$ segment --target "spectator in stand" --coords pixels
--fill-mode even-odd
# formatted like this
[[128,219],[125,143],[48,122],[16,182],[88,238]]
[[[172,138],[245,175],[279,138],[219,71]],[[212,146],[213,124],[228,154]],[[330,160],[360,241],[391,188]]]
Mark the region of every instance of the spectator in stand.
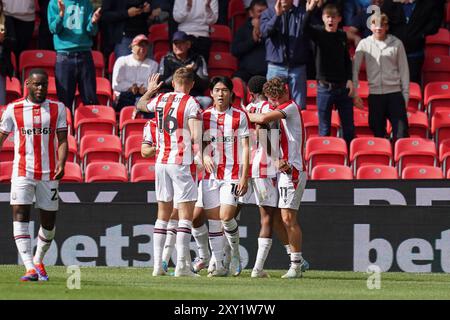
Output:
[[[388,118],[392,126],[394,140],[401,138],[408,137],[408,124],[406,108],[409,96],[409,75],[407,58],[404,47],[401,41],[393,35],[387,34],[389,26],[388,23],[388,17],[384,14],[379,15],[373,15],[371,18],[371,28],[373,35],[361,40],[356,50],[353,69],[353,77],[355,88],[357,88],[359,71],[362,62],[365,61],[366,67],[367,77],[369,85],[369,125],[375,136],[385,138],[386,136],[386,121]],[[357,89],[355,89],[354,105],[359,108],[363,107],[362,99],[358,96]]]
[[350,24],[348,24],[348,28],[346,32],[348,39],[354,42],[355,47],[357,47],[362,38],[365,38],[371,35],[372,33],[370,29],[370,24],[368,24],[370,17],[374,14],[381,13],[382,8],[383,6],[384,0],[370,0],[370,5],[374,5],[380,7],[380,12],[371,12],[369,13],[365,10],[360,10],[352,19]]
[[410,78],[411,81],[421,83],[421,73],[424,60],[425,42],[425,37],[437,33],[443,21],[443,17],[445,0],[385,0],[383,10],[389,18],[390,24],[390,33],[394,35],[402,41],[405,48],[408,59]]
[[148,37],[142,34],[137,36],[132,40],[131,47],[132,54],[120,57],[116,60],[113,71],[112,82],[112,87],[117,97],[117,101],[115,107],[116,111],[120,112],[123,107],[128,106],[135,105],[139,99],[147,90],[147,83],[151,75],[158,72],[158,63],[148,58],[147,58],[149,43]]
[[269,80],[277,76],[289,84],[290,92],[294,100],[302,109],[306,109],[306,87],[307,69],[306,65],[310,62],[311,48],[309,39],[304,33],[304,17],[306,13],[305,2],[301,1],[298,7],[293,6],[293,0],[278,0],[273,8],[270,7],[262,13],[260,25],[261,33],[265,42],[266,50],[266,60],[268,64],[267,80]]
[[3,10],[3,4],[0,0],[0,105],[6,105],[6,77],[12,77],[14,71],[13,66],[11,60],[11,50],[13,46],[15,39],[12,38],[9,33],[9,29],[11,21],[8,22],[5,17]]
[[3,0],[3,5],[4,13],[6,17],[7,23],[9,25],[8,32],[11,37],[15,39],[13,50],[18,60],[21,52],[28,49],[33,35],[35,23],[35,4],[34,0]]
[[307,7],[307,15],[305,21],[306,31],[310,36],[315,46],[316,57],[315,58],[317,74],[317,102],[319,121],[319,132],[320,136],[329,136],[331,129],[331,119],[333,106],[335,106],[339,113],[344,138],[349,147],[354,135],[353,100],[352,63],[349,54],[346,35],[342,30],[338,30],[338,26],[342,19],[342,17],[337,6],[333,4],[326,4],[322,11],[322,19],[325,26],[311,25],[311,16],[319,1],[317,0],[309,0]]
[[175,0],[175,3],[173,13],[174,20],[179,23],[178,30],[183,31],[191,37],[192,43],[192,51],[202,56],[208,63],[211,45],[211,42],[209,30],[210,26],[216,23],[218,19],[218,0]]
[[105,32],[107,51],[113,48],[116,58],[129,55],[131,53],[130,44],[135,37],[140,34],[148,34],[149,20],[151,13],[150,1],[140,0],[104,0],[102,4],[102,22],[105,23]]
[[208,89],[209,81],[206,61],[202,56],[191,50],[191,41],[189,36],[183,31],[178,31],[173,35],[172,42],[172,51],[162,58],[160,64],[159,69],[160,79],[163,83],[162,90],[168,92],[173,91],[172,82],[174,72],[181,67],[187,67],[193,70],[194,74],[194,86],[190,92],[190,95],[196,97],[204,110],[211,104],[212,100],[209,96],[204,96],[204,92]]
[[39,13],[40,21],[38,35],[38,48],[44,50],[54,50],[52,35],[49,29],[49,27],[47,15],[48,7],[50,0],[39,0]]
[[94,12],[91,4],[89,0],[51,0],[48,9],[48,18],[50,30],[53,35],[54,44],[57,54],[55,69],[55,77],[58,100],[70,108],[74,102],[75,93],[77,84],[83,104],[87,105],[98,104],[96,92],[96,81],[95,68],[92,56],[91,49],[93,43],[92,38],[97,32],[97,24],[100,18],[100,8]]
[[267,9],[267,2],[264,0],[252,0],[252,1],[248,10],[249,14],[249,18],[246,24],[240,27],[237,31],[233,39],[231,50],[232,54],[239,60],[239,68],[233,76],[240,78],[246,82],[252,77],[256,75],[265,76],[267,72],[267,65],[260,61],[264,61],[266,53],[264,41],[263,43],[260,30],[260,18],[263,11]]
[[343,4],[343,16],[344,24],[348,26],[348,25],[352,25],[353,21],[355,17],[360,15],[365,12],[367,8],[371,5],[371,0],[345,0]]

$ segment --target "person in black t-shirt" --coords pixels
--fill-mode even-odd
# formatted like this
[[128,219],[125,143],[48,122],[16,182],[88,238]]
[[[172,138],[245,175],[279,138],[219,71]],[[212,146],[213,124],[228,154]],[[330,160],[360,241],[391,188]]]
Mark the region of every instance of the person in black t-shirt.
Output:
[[339,113],[344,138],[349,146],[354,136],[353,103],[352,99],[353,93],[352,70],[352,65],[348,50],[346,33],[337,29],[342,17],[336,5],[328,4],[323,8],[322,17],[325,26],[315,26],[310,23],[311,16],[319,1],[317,0],[309,0],[307,6],[307,12],[305,24],[306,30],[314,43],[316,71],[316,78],[318,83],[317,92],[317,102],[319,121],[319,136],[330,136],[332,108],[335,106]]

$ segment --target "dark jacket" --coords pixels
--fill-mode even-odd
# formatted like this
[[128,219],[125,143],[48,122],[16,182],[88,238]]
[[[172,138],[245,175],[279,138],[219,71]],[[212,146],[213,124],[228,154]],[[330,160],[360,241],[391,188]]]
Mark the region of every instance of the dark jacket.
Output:
[[265,60],[266,52],[264,41],[258,42],[254,42],[253,37],[253,27],[251,23],[251,19],[249,19],[246,24],[240,27],[235,34],[231,47],[231,52],[239,60],[239,69],[247,72],[253,75],[265,75],[267,72],[267,64],[261,62]]
[[407,54],[415,52],[423,51],[425,46],[425,36],[437,33],[443,20],[444,4],[445,0],[416,0],[416,6],[410,19],[409,23],[407,23],[403,8],[403,4],[394,2],[393,0],[385,0],[382,10],[384,12],[389,16],[389,32],[398,38],[403,42]]
[[12,21],[11,19],[5,19],[5,24],[6,34],[4,40],[0,45],[0,75],[5,76],[12,77],[14,74],[14,70],[13,65],[11,59],[11,52],[14,45],[15,39],[15,35],[7,30],[14,30],[13,26],[11,25]]
[[[309,39],[304,33],[304,17],[306,13],[304,4],[297,7],[293,7],[289,12],[277,17],[273,8],[269,8],[264,11],[261,17],[261,31],[262,35],[265,40],[266,52],[266,61],[271,63],[278,64],[287,65],[291,67],[301,65],[308,63],[311,49]],[[289,15],[289,27],[286,23],[286,16]],[[289,49],[287,50],[286,42],[289,42]],[[288,33],[289,40],[284,39]]]
[[179,68],[194,63],[198,67],[193,71],[195,72],[194,79],[195,83],[193,88],[190,93],[190,95],[195,96],[203,96],[205,91],[208,87],[209,81],[207,69],[207,65],[205,60],[202,56],[195,54],[189,55],[187,59],[183,61],[177,59],[173,52],[170,52],[162,58],[160,64],[159,70],[160,76],[160,80],[164,82],[162,90],[167,92],[173,90],[171,82],[172,82],[172,77],[175,71]]
[[[121,41],[124,34],[125,26],[126,23],[129,18],[128,13],[128,7],[127,9],[128,0],[102,0],[102,15],[101,20],[106,39],[105,40],[107,47],[113,46]],[[139,6],[145,2],[149,2],[151,4],[151,1],[140,0],[136,0],[136,5],[134,6]],[[147,30],[142,30],[142,33],[148,34]],[[151,10],[155,9],[151,6]]]

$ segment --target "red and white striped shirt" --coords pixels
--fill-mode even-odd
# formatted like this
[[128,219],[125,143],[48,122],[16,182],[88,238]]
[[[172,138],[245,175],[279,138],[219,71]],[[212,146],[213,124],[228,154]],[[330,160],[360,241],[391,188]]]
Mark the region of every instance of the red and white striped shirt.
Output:
[[13,166],[12,179],[19,177],[25,177],[37,180],[52,180],[55,172],[57,153],[57,144],[56,133],[60,131],[67,131],[66,110],[65,106],[61,103],[47,100],[40,104],[35,104],[26,99],[20,99],[8,105],[6,110],[3,115],[0,126],[0,132],[8,134],[14,131],[14,135],[15,153]]
[[157,126],[156,119],[152,119],[148,121],[147,121],[144,127],[143,132],[143,144],[147,144],[152,145],[156,142],[156,134]]
[[150,101],[147,107],[148,111],[156,113],[157,128],[156,133],[156,143],[157,147],[156,160],[157,163],[168,164],[191,165],[193,161],[191,136],[188,124],[189,119],[201,119],[201,108],[196,99],[189,95],[182,93],[171,92],[160,94]]
[[278,110],[284,114],[284,118],[280,122],[281,135],[280,140],[281,158],[287,161],[298,171],[305,171],[304,153],[304,149],[306,136],[299,106],[292,100],[278,106],[276,110]]
[[241,162],[242,156],[241,139],[249,136],[249,121],[246,112],[242,109],[231,106],[225,111],[221,113],[212,106],[203,112],[203,128],[204,132],[203,141],[210,142],[209,146],[210,150],[205,151],[212,156],[217,170],[212,174],[205,172],[204,179],[213,179],[229,181],[240,179],[242,167]]
[[[264,133],[261,129],[259,132],[254,131],[255,137],[251,139],[251,161],[251,168],[250,172],[252,178],[272,178],[276,176],[277,171],[270,155],[273,154],[267,149],[272,137],[275,139],[269,147],[271,151],[275,151],[273,147],[278,150],[279,139],[278,122],[272,122],[266,127],[268,128]],[[246,107],[247,113],[256,113],[261,114],[273,111],[275,108],[266,101],[260,101],[255,103],[251,103]],[[258,139],[264,139],[266,143],[260,143]],[[254,130],[255,124],[251,123],[250,125]]]

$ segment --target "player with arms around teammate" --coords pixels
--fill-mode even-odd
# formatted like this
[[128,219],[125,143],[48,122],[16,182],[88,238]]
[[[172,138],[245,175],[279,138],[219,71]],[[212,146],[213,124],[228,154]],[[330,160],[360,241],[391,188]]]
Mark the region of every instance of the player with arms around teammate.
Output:
[[[48,83],[48,75],[43,69],[32,69],[25,83],[29,92],[27,97],[16,101],[8,105],[0,124],[0,148],[10,132],[14,134],[15,151],[11,184],[11,204],[13,212],[13,227],[14,237],[18,251],[26,269],[26,274],[22,277],[21,281],[49,280],[43,262],[44,257],[55,235],[55,222],[58,209],[58,182],[64,175],[64,169],[68,151],[66,113],[65,106],[61,103],[51,101],[46,99]],[[34,197],[36,197],[35,207],[40,209],[40,218],[41,224],[38,235],[37,249],[33,259],[32,247],[29,230],[30,212]]]
[[[249,136],[248,119],[244,110],[236,108],[231,105],[233,85],[229,78],[219,76],[212,79],[210,83],[211,94],[214,101],[213,106],[203,112],[203,142],[204,146],[203,155],[203,163],[206,171],[202,181],[203,195],[203,206],[209,220],[210,243],[215,261],[216,267],[208,276],[225,276],[229,273],[234,276],[240,275],[241,267],[239,251],[239,231],[235,216],[239,197],[246,194],[248,187],[249,159]],[[222,226],[231,249],[231,263],[228,271],[223,264],[223,252],[224,242]]]
[[280,156],[278,167],[279,171],[278,176],[278,191],[279,195],[278,206],[281,210],[282,218],[288,235],[291,252],[291,264],[290,268],[283,278],[298,278],[302,276],[302,268],[306,262],[302,256],[302,234],[301,229],[297,221],[297,213],[306,184],[307,176],[305,170],[303,152],[304,148],[305,134],[299,106],[293,101],[289,99],[289,94],[283,81],[279,78],[273,78],[264,85],[263,90],[269,101],[276,109],[267,113],[249,113],[250,121],[259,124],[266,124],[275,121],[280,121]]
[[162,263],[162,254],[166,238],[168,221],[173,210],[173,199],[177,200],[178,204],[179,220],[176,239],[177,261],[175,272],[175,276],[195,276],[186,261],[190,261],[190,243],[194,205],[197,199],[197,185],[191,174],[190,166],[193,162],[193,143],[199,145],[198,139],[201,139],[201,123],[199,119],[201,110],[198,102],[188,94],[194,85],[194,75],[189,68],[178,68],[174,74],[172,84],[175,92],[160,94],[151,99],[163,83],[159,81],[159,74],[152,75],[149,80],[147,91],[138,102],[137,109],[144,112],[156,112],[156,163],[155,167],[156,177],[155,185],[158,204],[158,217],[155,224],[153,240],[154,248],[154,265],[153,276],[165,275]]

